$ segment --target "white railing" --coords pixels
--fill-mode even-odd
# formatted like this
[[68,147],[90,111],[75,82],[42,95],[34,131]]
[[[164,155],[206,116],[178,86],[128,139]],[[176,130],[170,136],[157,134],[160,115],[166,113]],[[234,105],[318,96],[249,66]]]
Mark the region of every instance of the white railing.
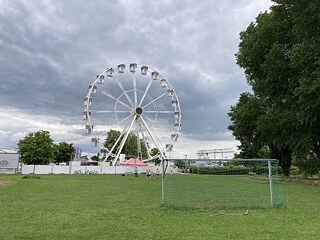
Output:
[[[68,166],[58,165],[22,165],[21,173],[24,174],[129,174],[134,173],[134,166],[82,166],[72,165]],[[138,173],[146,173],[146,171],[150,169],[150,171],[156,174],[158,169],[161,175],[161,167],[157,166],[137,166]],[[177,168],[174,168],[170,173],[177,173]]]

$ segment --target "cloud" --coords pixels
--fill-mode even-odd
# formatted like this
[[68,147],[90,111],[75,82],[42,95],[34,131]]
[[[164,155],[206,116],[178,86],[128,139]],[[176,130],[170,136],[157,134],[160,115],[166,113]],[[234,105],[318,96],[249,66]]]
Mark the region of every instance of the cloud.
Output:
[[90,152],[94,150],[90,146],[90,137],[84,134],[84,123],[81,118],[83,107],[83,99],[96,76],[108,67],[123,62],[138,62],[157,68],[171,82],[179,97],[182,109],[182,136],[179,140],[183,147],[202,146],[194,143],[212,142],[212,147],[217,141],[231,147],[236,143],[227,129],[229,122],[227,114],[231,105],[235,104],[241,92],[249,91],[243,72],[236,64],[234,55],[238,50],[239,35],[260,12],[268,9],[271,4],[270,0],[214,1],[160,1],[124,0],[111,2],[107,1],[90,1],[80,0],[76,2],[67,0],[35,1],[11,1],[1,0],[0,5],[0,103],[1,114],[0,125],[1,146],[14,147],[19,139],[29,132],[43,129],[51,131],[56,141],[71,141]]

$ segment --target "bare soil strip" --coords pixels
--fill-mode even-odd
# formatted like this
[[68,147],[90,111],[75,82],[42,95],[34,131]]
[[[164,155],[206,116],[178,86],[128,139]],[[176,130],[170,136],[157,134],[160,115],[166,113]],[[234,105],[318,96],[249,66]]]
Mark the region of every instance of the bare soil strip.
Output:
[[15,183],[15,181],[8,180],[6,179],[1,179],[0,177],[0,187],[4,187]]

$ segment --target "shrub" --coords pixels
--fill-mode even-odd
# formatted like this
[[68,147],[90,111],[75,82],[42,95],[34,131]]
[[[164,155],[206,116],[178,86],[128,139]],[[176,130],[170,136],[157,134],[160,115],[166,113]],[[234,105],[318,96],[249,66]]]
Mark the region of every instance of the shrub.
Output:
[[40,176],[33,174],[28,174],[30,175],[25,175],[21,178],[24,179],[40,179]]

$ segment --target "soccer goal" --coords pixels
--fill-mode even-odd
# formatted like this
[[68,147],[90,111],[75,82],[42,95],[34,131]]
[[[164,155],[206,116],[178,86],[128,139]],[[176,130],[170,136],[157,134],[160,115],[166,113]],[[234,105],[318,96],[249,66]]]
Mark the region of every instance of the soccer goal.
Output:
[[173,159],[164,161],[164,169],[162,199],[163,205],[167,207],[180,208],[265,208],[276,207],[282,205],[284,200],[278,169],[278,160],[269,159],[185,159],[181,160]]

